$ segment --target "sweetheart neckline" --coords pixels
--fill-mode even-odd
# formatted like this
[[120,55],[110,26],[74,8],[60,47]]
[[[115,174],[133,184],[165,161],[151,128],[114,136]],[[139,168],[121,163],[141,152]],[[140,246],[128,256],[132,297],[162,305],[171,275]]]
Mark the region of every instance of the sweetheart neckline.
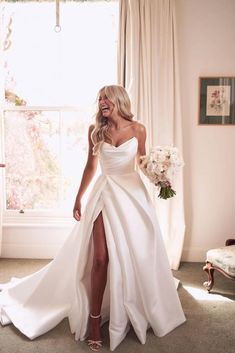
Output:
[[111,144],[105,141],[102,143],[104,143],[116,149],[117,149],[127,143],[134,139],[138,140],[137,139],[134,135],[133,137],[125,141],[119,145],[117,146]]

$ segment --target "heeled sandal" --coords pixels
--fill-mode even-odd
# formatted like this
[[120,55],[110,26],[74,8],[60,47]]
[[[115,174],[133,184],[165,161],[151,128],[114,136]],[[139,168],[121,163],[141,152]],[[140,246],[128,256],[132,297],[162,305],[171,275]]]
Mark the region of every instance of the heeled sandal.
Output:
[[[101,349],[102,345],[102,340],[94,340],[88,339],[88,341],[87,342],[89,347],[92,351],[97,352]],[[91,314],[90,313],[90,318],[95,319],[100,319],[101,317],[101,315],[100,314],[96,316]]]

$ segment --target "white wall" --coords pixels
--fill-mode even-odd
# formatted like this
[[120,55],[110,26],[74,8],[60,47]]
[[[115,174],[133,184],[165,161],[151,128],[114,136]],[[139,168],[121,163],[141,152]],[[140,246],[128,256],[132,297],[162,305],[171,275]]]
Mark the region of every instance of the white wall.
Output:
[[207,249],[214,247],[222,246],[227,238],[231,237],[235,238],[235,125],[227,126],[214,126],[198,125],[199,86],[198,81],[200,76],[235,76],[235,0],[176,0],[176,6],[179,56],[182,102],[184,148],[185,168],[185,200],[186,222],[186,235],[183,254],[183,260],[196,261],[204,261]]

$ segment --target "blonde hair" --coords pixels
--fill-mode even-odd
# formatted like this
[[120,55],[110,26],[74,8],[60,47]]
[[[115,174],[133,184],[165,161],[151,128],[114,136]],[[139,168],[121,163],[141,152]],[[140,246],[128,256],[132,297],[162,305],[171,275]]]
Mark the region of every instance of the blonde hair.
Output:
[[[117,85],[104,86],[104,87],[100,89],[99,93],[104,90],[104,92],[109,101],[111,101],[117,108],[119,114],[125,119],[132,122],[133,116],[131,109],[131,104],[130,99],[124,87]],[[95,126],[91,134],[91,138],[94,145],[93,148],[93,155],[97,155],[103,142],[107,139],[112,143],[112,139],[109,133],[108,134],[108,129],[110,125],[108,118],[104,117],[98,103],[98,108],[96,116]]]

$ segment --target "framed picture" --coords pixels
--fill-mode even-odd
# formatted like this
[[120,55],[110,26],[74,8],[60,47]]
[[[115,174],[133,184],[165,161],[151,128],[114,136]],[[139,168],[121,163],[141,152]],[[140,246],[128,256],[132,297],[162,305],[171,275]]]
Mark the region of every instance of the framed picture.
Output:
[[216,125],[235,125],[235,77],[200,77],[199,80],[199,124]]

